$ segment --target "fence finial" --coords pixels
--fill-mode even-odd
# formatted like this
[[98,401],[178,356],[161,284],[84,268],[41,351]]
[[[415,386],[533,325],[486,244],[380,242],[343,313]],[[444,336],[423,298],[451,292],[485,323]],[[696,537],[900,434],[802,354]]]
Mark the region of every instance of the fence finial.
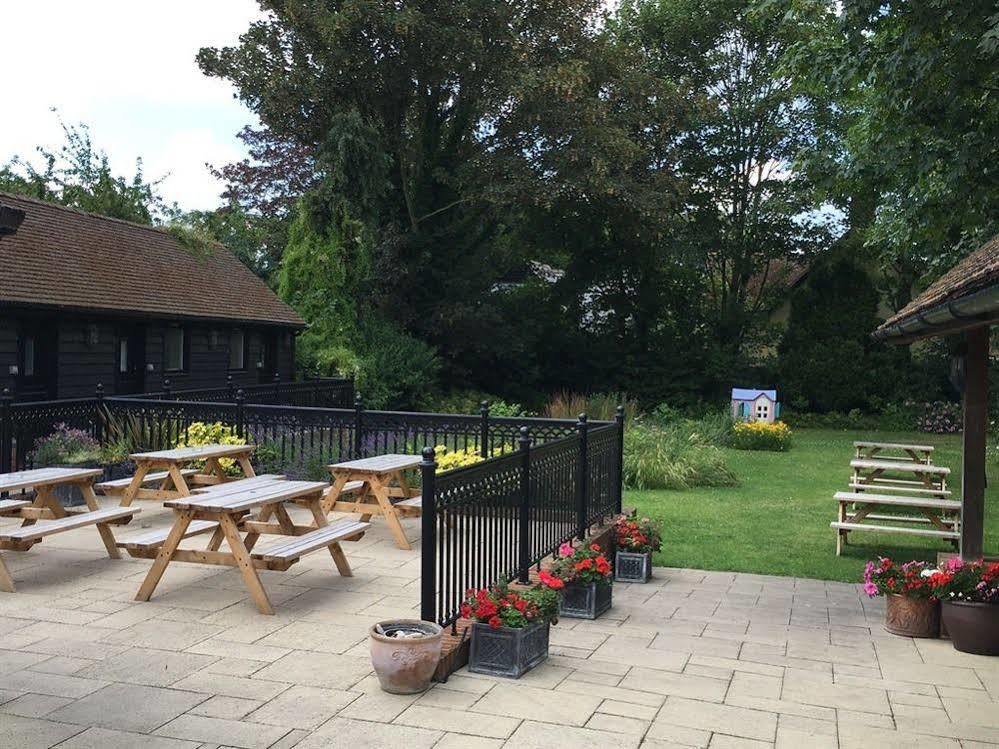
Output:
[[436,455],[435,448],[431,446],[425,446],[422,450],[422,466],[436,465]]
[[585,413],[580,413],[578,416],[578,424],[586,424],[588,419],[587,413],[583,412]]
[[100,381],[96,386],[96,397],[99,399],[103,399],[104,395],[104,386]]
[[625,421],[625,416],[626,410],[624,404],[619,404],[616,409],[616,419],[621,422]]
[[518,442],[521,450],[525,450],[529,448],[531,444],[530,429],[526,426],[520,427]]

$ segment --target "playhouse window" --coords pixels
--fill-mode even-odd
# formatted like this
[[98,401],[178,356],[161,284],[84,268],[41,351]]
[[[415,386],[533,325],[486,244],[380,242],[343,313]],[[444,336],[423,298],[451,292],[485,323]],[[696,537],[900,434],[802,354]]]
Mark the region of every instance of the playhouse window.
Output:
[[768,417],[769,409],[768,404],[764,403],[759,403],[756,407],[756,415],[757,419],[764,419]]

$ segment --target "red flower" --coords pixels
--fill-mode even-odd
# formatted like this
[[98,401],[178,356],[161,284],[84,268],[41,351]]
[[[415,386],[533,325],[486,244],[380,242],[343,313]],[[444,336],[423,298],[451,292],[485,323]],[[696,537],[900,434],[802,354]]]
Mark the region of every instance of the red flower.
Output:
[[471,615],[471,609],[470,605],[466,604],[462,604],[460,608],[460,613],[462,617],[468,619]]
[[600,552],[601,550],[600,546],[596,544],[592,544],[589,548],[591,549],[589,550],[596,552]]
[[502,620],[497,616],[492,616],[488,621],[489,626],[494,629],[499,628],[502,624]]

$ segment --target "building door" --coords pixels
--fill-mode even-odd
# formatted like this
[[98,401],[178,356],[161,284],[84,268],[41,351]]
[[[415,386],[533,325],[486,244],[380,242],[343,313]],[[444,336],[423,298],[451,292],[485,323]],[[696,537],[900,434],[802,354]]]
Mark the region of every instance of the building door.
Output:
[[145,329],[140,326],[122,326],[116,331],[115,370],[116,374],[115,383],[115,394],[134,394],[144,392],[146,363],[146,344]]
[[23,320],[19,328],[18,343],[18,363],[15,377],[16,397],[22,401],[45,400],[57,398],[58,346],[58,323],[54,320]]
[[275,333],[266,333],[262,335],[261,367],[259,369],[259,383],[268,383],[273,381],[278,369],[279,334]]

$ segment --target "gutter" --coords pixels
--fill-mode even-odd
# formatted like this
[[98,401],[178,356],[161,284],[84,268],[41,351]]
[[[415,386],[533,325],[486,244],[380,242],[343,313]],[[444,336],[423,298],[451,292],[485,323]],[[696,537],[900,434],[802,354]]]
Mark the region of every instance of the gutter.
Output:
[[880,328],[872,333],[872,337],[877,341],[898,342],[891,339],[902,339],[909,340],[931,336],[938,330],[949,329],[965,324],[970,327],[977,321],[987,325],[999,311],[999,283],[994,282],[990,286],[973,293],[935,305],[927,310],[913,314],[887,327]]

